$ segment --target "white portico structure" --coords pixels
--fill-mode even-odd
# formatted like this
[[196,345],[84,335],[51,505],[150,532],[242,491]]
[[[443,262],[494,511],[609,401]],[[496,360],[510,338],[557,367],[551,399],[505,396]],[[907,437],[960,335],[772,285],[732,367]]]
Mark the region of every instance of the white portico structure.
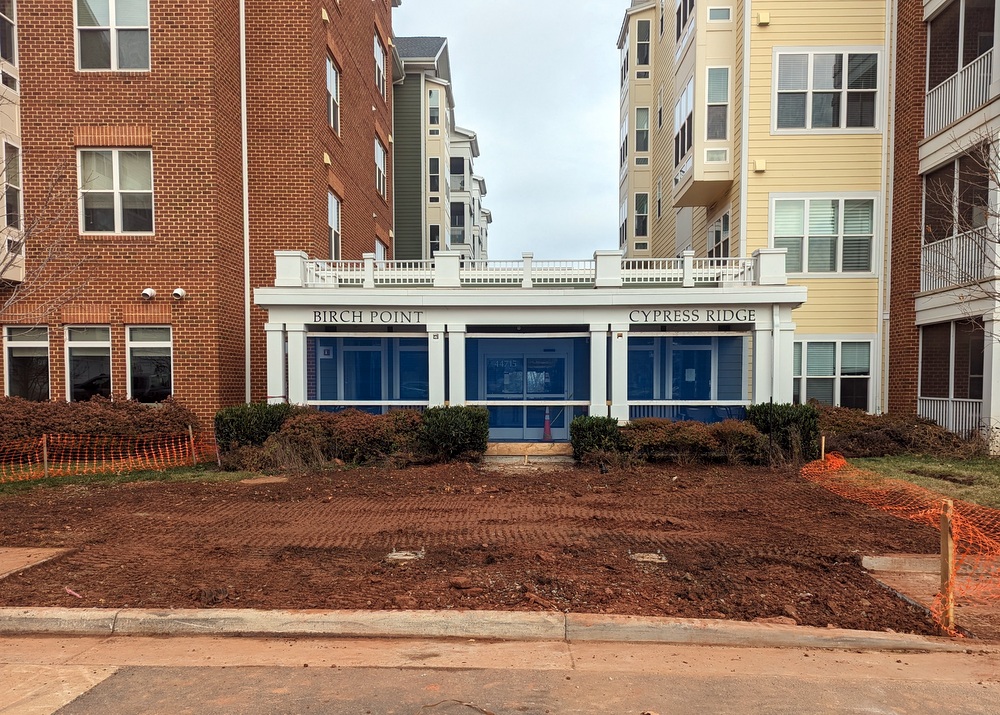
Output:
[[567,439],[570,420],[580,413],[616,417],[621,421],[650,416],[711,421],[740,416],[751,403],[793,401],[793,309],[805,302],[806,288],[786,285],[784,249],[757,250],[750,258],[699,259],[687,252],[681,258],[624,260],[619,252],[598,251],[590,261],[537,261],[528,253],[520,261],[464,261],[459,252],[438,252],[432,261],[378,261],[369,253],[363,261],[314,261],[301,252],[276,252],[276,285],[255,290],[255,303],[267,311],[268,399],[337,410],[352,407],[373,412],[443,405],[483,405],[490,410],[491,440],[541,440],[547,415],[553,439]]

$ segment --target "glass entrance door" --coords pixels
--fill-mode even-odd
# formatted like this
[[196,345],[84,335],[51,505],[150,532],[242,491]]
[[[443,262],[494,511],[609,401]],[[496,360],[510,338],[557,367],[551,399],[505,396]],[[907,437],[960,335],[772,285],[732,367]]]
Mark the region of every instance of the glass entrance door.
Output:
[[[546,414],[548,410],[551,435],[554,440],[568,440],[568,423],[565,406],[528,405],[532,401],[544,402],[563,401],[567,399],[567,358],[565,354],[543,355],[521,354],[486,355],[484,359],[485,395],[490,413],[490,437],[496,439],[536,441],[543,439]],[[508,406],[495,404],[504,401],[515,403]]]

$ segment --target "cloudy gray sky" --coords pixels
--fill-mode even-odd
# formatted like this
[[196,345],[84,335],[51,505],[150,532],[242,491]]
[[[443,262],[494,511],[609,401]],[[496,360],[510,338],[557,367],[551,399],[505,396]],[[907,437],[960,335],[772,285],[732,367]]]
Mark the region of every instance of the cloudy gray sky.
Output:
[[492,210],[494,219],[489,236],[490,258],[516,258],[529,251],[539,258],[589,258],[595,249],[617,249],[618,56],[616,42],[627,0],[405,0],[394,10],[393,29],[397,36],[439,36],[448,37],[458,125],[477,131],[481,152],[474,169],[487,180],[488,193],[483,205]]

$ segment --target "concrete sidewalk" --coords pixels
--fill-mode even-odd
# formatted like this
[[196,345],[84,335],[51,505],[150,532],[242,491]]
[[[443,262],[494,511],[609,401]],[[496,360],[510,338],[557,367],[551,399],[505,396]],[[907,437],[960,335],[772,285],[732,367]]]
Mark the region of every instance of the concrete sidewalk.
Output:
[[755,647],[791,647],[860,650],[955,652],[989,647],[979,642],[903,634],[726,621],[544,612],[468,611],[264,611],[248,609],[208,609],[172,610],[33,608],[0,607],[0,634],[116,635],[141,636],[167,635],[172,636],[209,635],[296,637],[451,638],[532,641],[655,643]]

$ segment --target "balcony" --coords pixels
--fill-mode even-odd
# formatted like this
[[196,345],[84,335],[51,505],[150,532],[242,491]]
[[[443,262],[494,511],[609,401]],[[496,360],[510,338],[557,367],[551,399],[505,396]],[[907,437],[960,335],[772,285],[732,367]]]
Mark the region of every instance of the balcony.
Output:
[[465,175],[454,175],[450,175],[450,181],[449,183],[451,191],[459,191],[463,192],[468,190],[467,180]]
[[763,249],[748,258],[695,258],[693,252],[686,252],[681,259],[624,259],[618,251],[597,251],[593,260],[535,260],[531,254],[524,254],[520,260],[467,260],[460,251],[438,251],[434,260],[416,261],[376,261],[373,254],[366,254],[363,261],[333,261],[311,260],[302,252],[276,252],[276,286],[314,288],[412,288],[416,287],[551,288],[720,288],[787,285],[784,249]]
[[925,103],[925,137],[933,136],[960,119],[972,113],[987,103],[992,79],[992,57],[994,50],[990,49],[940,84],[927,92]]
[[922,247],[921,274],[921,292],[944,290],[954,287],[978,282],[992,276],[997,268],[992,258],[995,254],[995,241],[987,229],[981,228],[927,244]]

